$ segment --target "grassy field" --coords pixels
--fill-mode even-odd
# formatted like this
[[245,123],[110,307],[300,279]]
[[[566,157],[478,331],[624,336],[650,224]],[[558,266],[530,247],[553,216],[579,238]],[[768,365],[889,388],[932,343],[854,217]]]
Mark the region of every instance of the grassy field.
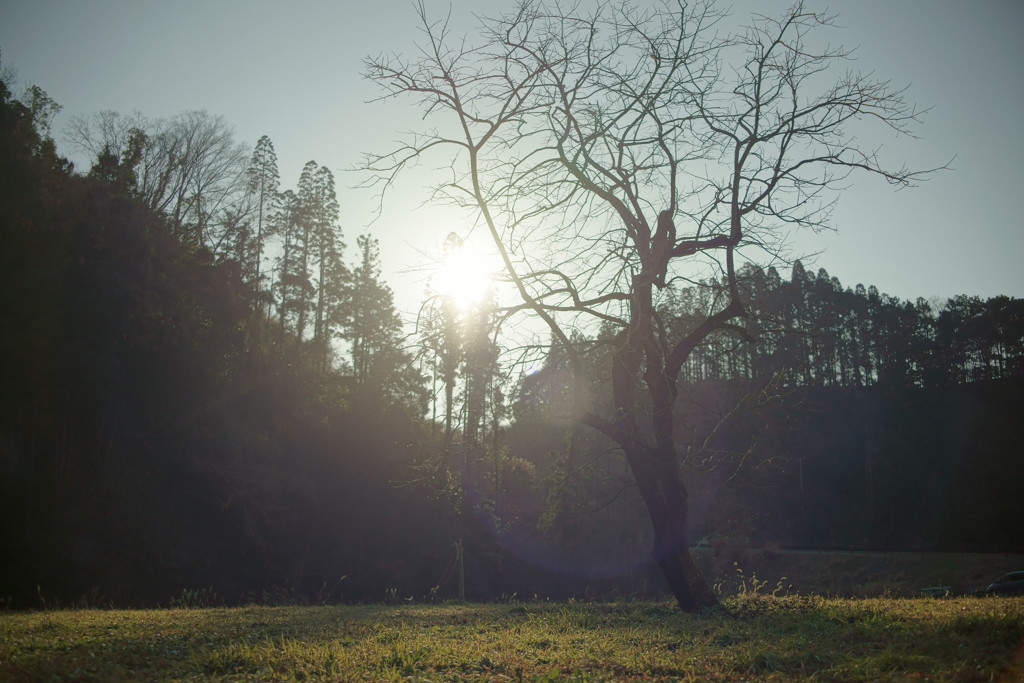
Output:
[[630,602],[616,603],[274,607],[255,607],[137,611],[91,610],[0,614],[0,680],[217,680],[221,681],[398,680],[429,681],[504,680],[684,680],[717,681],[766,680],[845,680],[1024,681],[1024,598],[841,599],[747,595],[726,600],[732,615],[691,616],[678,612],[668,603]]

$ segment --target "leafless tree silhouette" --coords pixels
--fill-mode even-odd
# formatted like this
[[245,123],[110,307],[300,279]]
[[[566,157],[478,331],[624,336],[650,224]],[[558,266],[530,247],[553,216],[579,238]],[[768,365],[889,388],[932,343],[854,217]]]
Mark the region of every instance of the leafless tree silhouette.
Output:
[[[833,192],[851,172],[865,171],[898,186],[910,185],[930,172],[888,167],[858,143],[872,123],[899,134],[910,134],[920,115],[901,89],[875,77],[836,71],[851,53],[819,42],[818,30],[832,26],[832,18],[796,5],[780,18],[754,16],[746,28],[726,34],[724,16],[710,0],[633,3],[560,4],[524,0],[508,15],[482,19],[476,42],[453,33],[450,17],[434,22],[420,4],[423,39],[413,55],[367,58],[364,71],[388,96],[413,98],[436,128],[416,131],[394,150],[365,159],[374,186],[384,195],[404,168],[428,155],[442,155],[448,171],[435,197],[476,209],[522,302],[512,309],[541,319],[564,349],[577,376],[573,418],[607,435],[622,448],[649,512],[654,531],[653,555],[682,609],[694,612],[718,602],[689,555],[687,490],[681,477],[674,411],[681,366],[707,337],[739,323],[746,314],[737,282],[737,260],[773,260],[791,227],[827,228]],[[718,306],[680,338],[672,338],[657,305],[660,292],[710,266],[722,284]],[[600,324],[615,327],[612,369],[613,406],[602,411],[589,400],[582,376],[585,365],[571,333]]]

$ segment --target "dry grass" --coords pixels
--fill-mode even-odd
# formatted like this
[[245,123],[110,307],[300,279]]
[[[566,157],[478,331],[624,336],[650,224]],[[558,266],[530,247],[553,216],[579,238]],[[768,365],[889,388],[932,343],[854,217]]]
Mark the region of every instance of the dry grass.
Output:
[[882,599],[853,600],[747,594],[726,601],[733,615],[686,616],[665,603],[261,607],[143,611],[63,611],[0,615],[0,680],[205,680],[228,681],[389,680],[452,681],[475,680],[658,680],[729,681],[752,680],[861,680],[1012,681],[1024,678],[1024,598]]

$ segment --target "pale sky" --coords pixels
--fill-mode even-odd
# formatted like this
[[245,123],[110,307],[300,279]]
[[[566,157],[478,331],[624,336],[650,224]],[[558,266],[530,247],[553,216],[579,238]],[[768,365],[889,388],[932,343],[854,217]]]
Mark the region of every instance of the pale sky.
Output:
[[[418,24],[411,0],[288,0],[0,0],[0,54],[3,66],[17,69],[19,89],[37,84],[64,107],[53,127],[62,152],[62,129],[71,117],[107,109],[162,118],[195,108],[224,116],[249,149],[266,133],[276,146],[283,189],[294,188],[303,164],[311,159],[334,170],[338,185],[342,225],[351,255],[357,234],[369,231],[380,239],[385,273],[404,312],[413,311],[422,297],[425,274],[408,272],[422,263],[424,254],[437,254],[446,233],[465,229],[451,223],[450,214],[419,207],[428,194],[420,179],[412,177],[393,193],[381,218],[371,226],[373,200],[368,192],[352,188],[360,178],[347,172],[367,151],[386,151],[401,132],[421,124],[415,111],[396,105],[365,104],[376,92],[360,77],[361,59],[369,53],[411,51]],[[825,268],[848,288],[862,282],[904,299],[949,297],[959,294],[1024,296],[1024,226],[1017,206],[1024,191],[1024,2],[1016,0],[837,0],[830,3],[808,0],[810,9],[831,8],[845,30],[831,33],[831,41],[859,47],[856,68],[910,86],[910,98],[930,110],[919,132],[923,139],[898,142],[865,140],[867,148],[885,142],[882,154],[896,166],[938,167],[954,157],[953,168],[917,188],[896,192],[878,179],[858,175],[841,195],[834,218],[838,233],[796,237],[796,253],[823,252],[804,264]],[[470,12],[506,7],[512,0],[426,0],[433,13],[451,12],[471,27]],[[736,18],[756,11],[776,15],[790,4],[781,0],[736,0],[732,5]],[[76,160],[83,171],[89,162]]]

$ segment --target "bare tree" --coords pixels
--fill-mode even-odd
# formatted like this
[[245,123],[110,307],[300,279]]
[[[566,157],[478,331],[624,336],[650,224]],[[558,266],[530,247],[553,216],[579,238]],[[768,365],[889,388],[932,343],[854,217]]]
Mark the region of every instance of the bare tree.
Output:
[[204,111],[187,111],[168,119],[148,119],[138,113],[123,115],[109,110],[72,119],[65,134],[72,147],[95,160],[106,154],[122,160],[129,156],[134,141],[143,140],[141,154],[134,162],[134,194],[152,209],[165,215],[173,231],[182,241],[211,248],[215,251],[231,229],[239,224],[239,214],[250,211],[244,200],[248,160],[244,147],[235,140],[233,131],[223,118]]
[[[652,554],[682,609],[692,612],[718,603],[689,554],[687,490],[681,477],[675,407],[681,367],[696,348],[746,315],[737,280],[737,260],[773,259],[789,226],[826,227],[831,197],[826,192],[857,169],[903,187],[924,175],[904,168],[890,169],[854,141],[863,124],[875,124],[904,135],[919,117],[900,89],[867,76],[832,71],[850,55],[843,49],[816,46],[814,30],[831,26],[831,18],[796,5],[781,18],[753,17],[750,27],[723,38],[723,16],[710,0],[667,0],[649,8],[627,3],[596,3],[591,11],[534,0],[523,0],[511,14],[482,20],[479,42],[452,35],[449,20],[432,21],[419,4],[424,38],[413,57],[383,56],[365,60],[365,73],[390,96],[416,98],[438,127],[415,134],[395,150],[365,159],[373,184],[384,194],[404,167],[428,154],[445,154],[451,175],[437,189],[437,197],[475,207],[522,302],[512,310],[542,319],[565,352],[577,380],[572,418],[609,436],[624,452],[652,521],[654,540]],[[724,284],[718,305],[680,338],[671,339],[657,302],[667,289],[709,267]],[[583,360],[571,333],[599,324],[617,329],[612,354],[612,407],[603,411],[587,397]]]
[[104,152],[120,156],[128,150],[132,138],[136,131],[144,131],[152,125],[139,111],[127,115],[111,110],[105,110],[87,115],[72,117],[64,129],[65,140],[76,151],[84,155],[91,161],[96,161]]

